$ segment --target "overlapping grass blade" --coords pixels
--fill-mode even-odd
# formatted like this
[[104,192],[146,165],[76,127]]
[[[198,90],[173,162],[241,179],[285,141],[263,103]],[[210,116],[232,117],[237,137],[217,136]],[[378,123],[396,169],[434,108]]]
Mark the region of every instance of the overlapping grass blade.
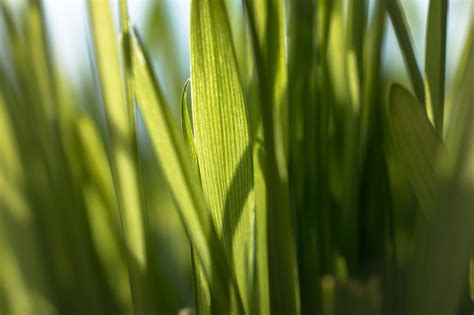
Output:
[[391,87],[389,101],[389,110],[395,143],[403,163],[405,167],[406,173],[420,205],[427,217],[430,218],[435,206],[436,198],[440,183],[440,171],[438,165],[438,155],[444,146],[439,136],[432,126],[418,101],[407,90],[396,84]]
[[[195,296],[196,310],[197,314],[209,314],[211,311],[211,298],[209,289],[209,285],[206,278],[200,262],[194,251],[192,250],[193,259],[192,257],[193,278],[195,290]],[[190,155],[195,173],[199,176],[199,168],[193,133],[190,116],[189,117],[188,92],[190,84],[190,80],[187,80],[183,89],[181,99],[181,125],[187,148]]]
[[254,271],[254,209],[255,205],[253,187],[252,154],[248,121],[244,96],[237,65],[227,13],[222,0],[194,0],[191,4],[191,20],[190,41],[193,125],[199,168],[203,189],[210,206],[214,222],[236,275],[239,290],[246,313],[250,311],[250,298],[252,294]]
[[[284,40],[284,12],[283,1],[277,0],[266,1],[267,14],[266,23],[258,20],[260,15],[251,1],[245,0],[245,4],[251,36],[254,61],[258,80],[258,99],[263,129],[263,141],[266,154],[266,170],[267,196],[268,260],[271,313],[292,314],[299,313],[299,290],[297,278],[296,253],[292,222],[292,216],[289,205],[288,178],[286,166],[286,158],[283,132],[280,123],[279,118],[278,98],[274,96],[281,92],[280,97],[286,97],[286,92],[274,91],[276,85],[286,89],[286,71],[279,71],[278,65],[286,59]],[[275,29],[262,31],[259,27],[270,27]],[[261,37],[264,33],[267,36],[263,44]],[[270,65],[266,64],[271,60],[277,64]],[[270,47],[278,51],[269,52]],[[276,25],[268,23],[278,23]]]
[[150,135],[154,151],[163,168],[164,174],[178,208],[182,221],[192,245],[194,253],[198,257],[213,296],[213,309],[219,314],[229,313],[230,297],[229,287],[234,283],[226,256],[220,243],[210,215],[209,210],[200,187],[198,178],[186,149],[183,139],[159,88],[157,81],[151,69],[151,64],[137,35],[134,31],[131,35],[131,48],[133,83],[133,92],[144,119],[145,125]]
[[472,138],[472,134],[469,134],[469,131],[472,126],[474,111],[472,104],[472,100],[474,97],[474,91],[471,87],[474,83],[474,22],[472,22],[469,27],[465,45],[461,58],[456,70],[456,75],[453,81],[453,85],[447,101],[446,108],[447,112],[446,119],[447,127],[444,132],[449,150],[456,156],[464,154],[468,154],[468,150],[465,150],[466,138]]
[[416,97],[421,104],[425,104],[424,89],[424,85],[422,76],[417,63],[408,27],[408,24],[399,0],[386,0],[387,9],[391,19],[398,41],[409,75]]
[[431,0],[429,6],[427,28],[425,54],[425,92],[426,106],[428,114],[437,131],[442,135],[444,120],[444,106],[445,84],[446,50],[447,17],[448,11],[448,0]]
[[[363,54],[363,49],[365,32],[366,28],[367,18],[367,4],[365,0],[356,0],[349,2],[348,31],[348,39],[349,49],[354,52],[355,56],[356,56],[357,72],[360,76],[362,74]],[[362,77],[358,77],[358,80],[361,81]]]
[[110,3],[105,1],[91,0],[88,3],[89,14],[93,37],[96,60],[105,109],[110,143],[112,172],[121,216],[128,258],[128,263],[132,295],[135,312],[139,314],[156,311],[155,299],[153,297],[154,278],[147,250],[147,219],[141,199],[140,181],[134,120],[131,113],[127,92],[122,82],[122,69],[118,51],[117,38],[112,18]]
[[197,175],[199,175],[199,168],[197,155],[192,126],[191,119],[189,113],[188,96],[188,92],[190,84],[190,80],[187,80],[184,87],[182,92],[181,103],[181,124],[185,141],[187,147]]
[[112,289],[117,299],[121,304],[122,310],[131,311],[131,294],[129,284],[126,255],[122,250],[123,245],[120,230],[120,218],[117,209],[112,176],[105,149],[97,129],[92,120],[86,116],[81,116],[75,122],[76,140],[80,153],[76,158],[86,162],[81,175],[81,185],[87,210],[88,220],[95,248]]
[[269,277],[268,268],[268,221],[267,196],[265,161],[265,153],[262,145],[260,142],[256,142],[253,147],[253,155],[254,177],[256,205],[256,269],[256,279],[258,290],[255,300],[255,310],[258,310],[257,314],[271,314],[270,303]]

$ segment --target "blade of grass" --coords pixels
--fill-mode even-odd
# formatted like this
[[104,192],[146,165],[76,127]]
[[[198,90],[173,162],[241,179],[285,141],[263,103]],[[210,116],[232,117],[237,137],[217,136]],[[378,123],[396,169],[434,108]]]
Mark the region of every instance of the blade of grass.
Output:
[[288,83],[289,103],[289,136],[289,186],[291,201],[296,213],[297,223],[297,237],[299,287],[301,294],[301,310],[302,314],[320,313],[321,302],[319,281],[316,280],[320,278],[320,263],[321,253],[318,247],[316,207],[315,203],[317,190],[315,183],[317,179],[315,163],[317,148],[315,144],[317,122],[315,124],[317,103],[315,103],[313,74],[311,70],[316,68],[315,20],[316,7],[313,1],[298,1],[290,1],[290,20],[289,36],[291,40],[289,44],[289,79]]
[[[199,259],[192,249],[192,265],[193,269],[194,291],[196,307],[196,314],[209,314],[211,311],[211,297],[207,281]],[[188,101],[188,91],[190,83],[189,78],[186,82],[182,92],[181,103],[181,124],[187,148],[193,163],[193,168],[198,177],[199,175],[199,168],[193,133],[188,108],[189,108]]]
[[456,75],[449,96],[448,101],[446,105],[448,125],[445,131],[446,142],[449,149],[456,156],[464,150],[464,143],[465,133],[468,129],[469,124],[472,124],[473,106],[472,107],[473,90],[471,87],[474,82],[473,78],[474,72],[474,21],[470,26],[462,56],[456,70]]
[[120,215],[117,209],[112,176],[105,149],[97,129],[91,119],[86,116],[81,116],[75,122],[76,135],[79,149],[79,158],[83,161],[87,161],[84,166],[82,177],[83,184],[81,185],[88,214],[88,220],[95,248],[104,269],[107,274],[107,278],[114,293],[121,304],[122,310],[130,312],[132,306],[126,258],[122,250],[124,244],[119,231],[120,223]]
[[[248,18],[252,43],[253,54],[259,88],[259,103],[262,119],[264,147],[267,157],[266,161],[267,183],[267,209],[269,209],[268,220],[268,252],[271,312],[285,314],[299,314],[299,290],[297,279],[296,253],[292,221],[293,220],[289,205],[288,180],[285,158],[283,140],[275,111],[277,110],[272,101],[274,100],[271,82],[279,82],[268,78],[265,57],[259,42],[256,14],[250,0],[245,0],[244,4]],[[282,7],[274,12],[284,12]],[[283,5],[283,1],[278,3],[273,5]],[[280,21],[277,17],[271,17]],[[283,36],[283,32],[277,36]],[[272,39],[278,41],[282,39]]]
[[[362,70],[363,60],[363,52],[364,36],[366,27],[367,13],[367,5],[365,0],[356,0],[349,2],[349,6],[348,27],[349,25],[348,34],[349,50],[353,51],[356,57],[357,71],[359,75],[363,74]],[[362,77],[358,77],[358,81],[362,81]]]
[[445,77],[446,57],[446,38],[447,26],[448,4],[448,0],[431,0],[429,6],[427,27],[425,57],[425,95],[427,112],[429,117],[439,134],[443,135],[444,113]]
[[179,214],[192,245],[194,253],[198,257],[207,280],[213,297],[213,309],[219,314],[227,314],[232,292],[229,292],[229,285],[235,285],[223,247],[220,243],[201,189],[189,155],[186,151],[186,147],[169,109],[166,104],[156,79],[151,69],[151,64],[136,33],[132,30],[131,38],[133,82],[133,91],[152,142],[153,149],[163,168],[163,172],[179,210]]
[[[96,59],[105,108],[111,151],[112,172],[119,206],[127,251],[130,281],[135,313],[142,314],[156,311],[155,299],[151,296],[154,279],[152,270],[149,263],[150,258],[147,252],[146,217],[141,199],[139,168],[136,154],[137,148],[135,135],[133,110],[127,104],[131,95],[127,95],[128,81],[124,90],[122,79],[122,74],[117,43],[117,37],[114,26],[110,4],[108,1],[90,0],[88,6]],[[123,18],[121,23],[127,23]]]
[[46,314],[54,314],[53,307],[48,303],[49,297],[44,293],[51,289],[45,277],[43,262],[39,253],[39,246],[35,228],[34,216],[30,207],[24,191],[25,183],[25,174],[19,158],[18,142],[8,113],[6,109],[6,103],[2,91],[0,91],[0,205],[0,255],[2,259],[2,265],[0,269],[0,312],[7,314],[23,314],[28,315],[40,312]]
[[193,120],[194,134],[202,186],[210,206],[213,218],[227,254],[232,263],[245,311],[249,313],[254,271],[254,201],[252,163],[249,130],[244,96],[237,65],[227,13],[222,0],[200,0],[191,2],[191,19],[190,42]]
[[430,218],[435,205],[435,197],[438,191],[440,182],[440,171],[437,164],[437,159],[439,152],[444,146],[441,139],[432,126],[417,100],[404,88],[396,84],[391,87],[389,99],[389,109],[391,124],[396,145],[402,161],[405,167],[406,173],[420,205],[424,212],[426,217]]
[[253,147],[254,182],[255,184],[256,211],[256,261],[257,263],[256,278],[258,290],[257,298],[254,305],[258,305],[255,312],[259,314],[270,314],[270,296],[269,285],[268,262],[268,226],[268,216],[267,201],[266,197],[267,189],[266,185],[265,154],[262,144],[258,142],[256,142]]
[[391,19],[397,38],[409,75],[416,96],[420,104],[425,104],[424,89],[424,85],[422,76],[417,63],[411,39],[406,18],[399,0],[388,0],[386,4],[387,6],[387,10]]
[[192,126],[190,117],[189,113],[188,96],[188,91],[190,83],[189,78],[186,82],[182,92],[181,103],[181,124],[186,144],[190,155],[193,162],[193,165],[197,175],[199,176],[199,167],[196,149]]

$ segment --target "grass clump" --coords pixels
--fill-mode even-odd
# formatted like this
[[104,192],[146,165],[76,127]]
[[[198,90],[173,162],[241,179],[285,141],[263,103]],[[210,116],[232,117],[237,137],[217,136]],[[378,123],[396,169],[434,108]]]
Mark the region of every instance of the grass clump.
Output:
[[[470,15],[463,51],[452,81],[447,82],[448,1],[429,1],[423,69],[414,51],[403,2],[396,0],[356,1],[266,0],[258,1],[190,0],[190,68],[186,72],[177,53],[180,49],[164,2],[151,3],[148,28],[138,30],[128,12],[129,3],[87,0],[88,66],[75,82],[63,73],[61,59],[53,53],[44,1],[30,0],[17,7],[0,3],[2,53],[0,57],[0,258],[0,310],[1,314],[303,314],[466,314],[473,310],[474,175],[474,91],[474,23]],[[405,65],[402,80],[384,69],[384,49],[390,24],[394,30]]]

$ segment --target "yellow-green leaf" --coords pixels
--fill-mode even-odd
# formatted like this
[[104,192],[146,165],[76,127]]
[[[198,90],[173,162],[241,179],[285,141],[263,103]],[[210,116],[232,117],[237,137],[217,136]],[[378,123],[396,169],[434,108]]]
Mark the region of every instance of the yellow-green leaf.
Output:
[[130,115],[129,103],[127,101],[127,92],[122,81],[123,73],[119,56],[118,35],[115,31],[110,4],[108,1],[94,0],[88,0],[89,15],[94,43],[94,49],[99,79],[106,115],[108,132],[110,141],[112,171],[120,212],[126,246],[129,256],[129,271],[134,308],[136,313],[155,312],[156,305],[152,290],[154,279],[147,253],[146,214],[141,199],[140,181],[134,120]]
[[228,258],[232,262],[244,308],[249,313],[252,293],[254,266],[254,205],[252,158],[248,123],[243,90],[240,80],[227,13],[222,0],[194,0],[191,4],[191,23],[190,38],[193,128],[202,186],[211,209],[212,216],[220,238],[224,245]]
[[[209,288],[202,266],[194,251],[192,251],[192,255],[193,279],[195,291],[194,292],[195,296],[196,312],[198,314],[209,314],[211,311],[211,300]],[[190,154],[195,172],[199,175],[199,169],[193,133],[188,108],[188,91],[191,80],[187,80],[182,92],[181,103],[181,125],[183,130],[183,134],[188,150]]]
[[193,168],[190,156],[186,150],[184,141],[165,101],[152,71],[151,64],[137,35],[133,32],[131,36],[131,53],[133,80],[133,92],[144,119],[145,125],[149,133],[154,151],[162,166],[163,172],[179,210],[179,214],[192,245],[194,253],[198,257],[216,303],[213,305],[219,314],[227,314],[230,303],[229,284],[233,283],[228,263],[222,247],[218,240],[217,234],[212,222],[209,211],[202,192],[197,175]]

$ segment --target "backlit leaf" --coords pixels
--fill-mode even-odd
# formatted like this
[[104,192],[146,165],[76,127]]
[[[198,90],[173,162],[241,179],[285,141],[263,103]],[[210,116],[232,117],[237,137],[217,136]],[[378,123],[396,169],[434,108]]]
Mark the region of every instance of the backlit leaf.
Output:
[[227,254],[233,265],[241,297],[246,311],[250,310],[249,302],[252,295],[252,288],[254,269],[254,203],[252,157],[248,121],[244,96],[237,65],[227,13],[222,0],[194,0],[191,4],[191,22],[190,39],[193,128],[202,186],[211,209],[212,216],[220,238],[224,245]]
[[191,160],[182,137],[171,113],[165,102],[159,86],[151,68],[151,64],[136,33],[132,32],[131,37],[133,85],[134,95],[139,106],[156,155],[160,162],[166,179],[178,208],[181,219],[192,245],[194,251],[200,262],[216,302],[215,307],[219,313],[228,313],[228,305],[230,305],[228,287],[231,280],[229,266],[227,260],[214,228],[207,205],[204,199],[197,175],[193,168]]

